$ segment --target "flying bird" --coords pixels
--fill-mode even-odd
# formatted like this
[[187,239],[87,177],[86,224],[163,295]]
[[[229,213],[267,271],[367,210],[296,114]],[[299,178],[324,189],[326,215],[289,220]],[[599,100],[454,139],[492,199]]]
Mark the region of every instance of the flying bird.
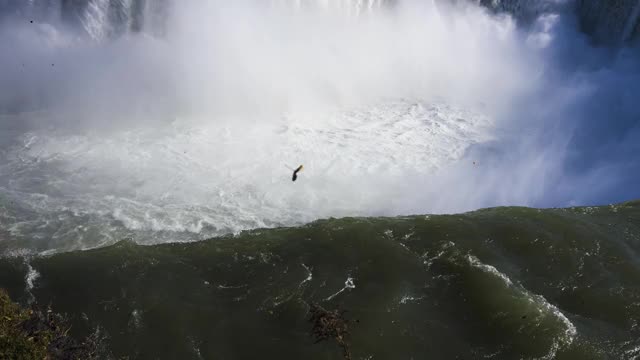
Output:
[[293,171],[292,180],[292,181],[296,181],[297,177],[297,173],[302,170],[303,170],[303,165],[301,165]]

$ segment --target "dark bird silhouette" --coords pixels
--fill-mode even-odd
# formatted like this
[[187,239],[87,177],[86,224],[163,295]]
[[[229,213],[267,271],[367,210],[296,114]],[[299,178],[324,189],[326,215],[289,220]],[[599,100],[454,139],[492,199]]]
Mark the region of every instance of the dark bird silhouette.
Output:
[[303,169],[303,165],[301,165],[293,171],[292,180],[292,181],[296,181],[297,177],[297,173]]

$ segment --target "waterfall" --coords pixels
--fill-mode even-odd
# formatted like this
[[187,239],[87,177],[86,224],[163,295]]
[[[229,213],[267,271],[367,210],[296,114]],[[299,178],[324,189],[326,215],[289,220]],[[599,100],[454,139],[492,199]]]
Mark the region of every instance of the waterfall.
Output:
[[640,25],[640,2],[638,0],[630,14],[624,27],[621,39],[620,38],[621,42],[629,41],[633,40],[634,36],[638,33],[638,28]]
[[478,4],[497,12],[504,12],[512,14],[515,18],[526,23],[536,19],[541,13],[556,12],[562,7],[566,7],[577,14],[582,30],[593,38],[597,42],[614,46],[620,45],[635,40],[639,34],[640,12],[640,0],[610,0],[606,1],[598,0],[540,0],[536,1],[526,0],[473,0]]
[[385,0],[272,0],[271,5],[275,7],[288,8],[298,11],[305,9],[315,9],[323,11],[329,11],[340,12],[350,17],[356,17],[364,14],[373,12],[381,8]]
[[94,39],[99,40],[106,38],[110,31],[108,19],[109,5],[110,5],[109,0],[92,0],[88,3],[86,13],[82,21],[85,31]]
[[[42,0],[0,1],[0,17],[18,14],[24,17],[43,22],[55,23],[60,22],[80,26],[88,36],[98,41],[132,32],[144,32],[155,35],[165,34],[164,26],[169,6],[180,6],[181,2],[174,0]],[[506,12],[525,23],[535,20],[541,13],[553,11],[560,6],[569,5],[576,13],[583,31],[591,36],[598,42],[617,45],[634,40],[639,36],[640,10],[640,0],[619,0],[613,1],[591,0],[468,0],[497,12]],[[291,9],[297,11],[308,9],[330,12],[340,12],[349,17],[356,17],[376,11],[386,4],[393,4],[395,0],[269,0],[272,6]],[[439,0],[453,2],[458,0]]]
[[4,17],[14,19],[19,18],[57,25],[62,24],[77,28],[86,33],[89,37],[98,41],[132,32],[148,31],[153,34],[163,33],[160,28],[164,25],[164,20],[167,15],[166,9],[169,2],[175,0],[79,0],[75,1],[61,0],[40,0],[6,1],[0,0],[0,20]]
[[613,45],[618,45],[628,42],[633,41],[637,35],[636,29],[640,15],[640,0],[596,1],[598,0],[580,0],[578,3],[578,14],[583,31],[591,35],[597,42]]

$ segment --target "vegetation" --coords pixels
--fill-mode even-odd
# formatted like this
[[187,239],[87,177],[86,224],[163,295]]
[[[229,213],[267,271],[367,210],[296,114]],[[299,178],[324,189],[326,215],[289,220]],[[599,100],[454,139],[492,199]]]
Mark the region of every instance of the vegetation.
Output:
[[70,329],[63,316],[55,313],[49,308],[43,310],[34,305],[29,309],[25,309],[12,302],[7,292],[0,288],[0,359],[32,360],[84,359],[97,359],[99,341],[97,333],[81,342],[77,341],[68,335]]

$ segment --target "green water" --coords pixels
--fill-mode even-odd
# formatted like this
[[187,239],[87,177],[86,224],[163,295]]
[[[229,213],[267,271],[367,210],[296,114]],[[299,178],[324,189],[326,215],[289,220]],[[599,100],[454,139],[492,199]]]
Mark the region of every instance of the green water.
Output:
[[[0,259],[0,287],[6,287],[15,299],[25,302],[31,298],[71,317],[74,335],[82,336],[98,327],[106,335],[112,355],[140,359],[342,359],[342,351],[333,340],[314,344],[308,312],[310,303],[316,302],[327,309],[343,309],[351,323],[349,341],[353,359],[636,359],[640,354],[640,201],[612,206],[564,209],[497,208],[450,216],[417,216],[394,218],[353,218],[322,220],[302,227],[249,231],[236,236],[212,239],[204,242],[141,246],[126,241],[101,249],[25,259],[9,258]],[[29,294],[26,289],[27,263],[39,273]]]

